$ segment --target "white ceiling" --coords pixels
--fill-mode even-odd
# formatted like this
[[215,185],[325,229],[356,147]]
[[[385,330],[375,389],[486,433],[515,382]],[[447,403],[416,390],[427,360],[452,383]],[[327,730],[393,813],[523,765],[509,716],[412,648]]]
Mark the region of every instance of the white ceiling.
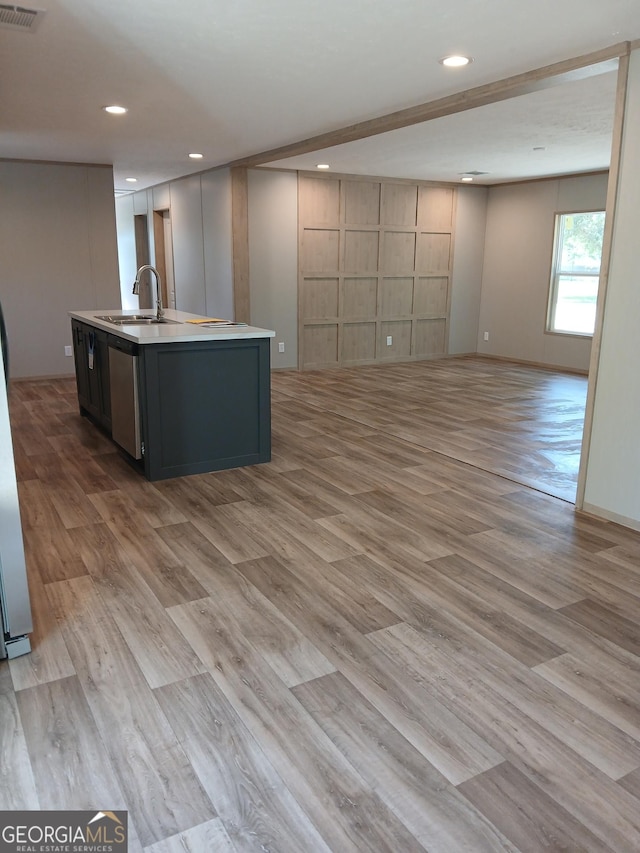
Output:
[[270,166],[314,171],[318,163],[330,164],[332,170],[343,173],[458,182],[464,172],[481,171],[487,174],[473,177],[475,183],[492,184],[519,179],[607,169],[609,165],[617,72],[609,72],[602,75],[470,110],[320,151],[271,162]]
[[[640,2],[634,0],[398,0],[144,0],[23,0],[22,4],[48,10],[35,33],[0,30],[0,157],[56,161],[113,163],[116,189],[132,189],[123,178],[137,176],[136,189],[211,167],[596,50],[640,37]],[[459,173],[474,169],[489,172],[485,182],[607,168],[616,74],[608,73],[336,148],[279,163],[287,167],[308,168],[327,158],[337,171],[405,177],[457,180]],[[452,51],[470,54],[475,61],[465,69],[446,70],[436,60]],[[108,116],[100,107],[117,102],[130,108],[125,117]],[[203,161],[190,161],[186,155],[195,150],[206,155]]]

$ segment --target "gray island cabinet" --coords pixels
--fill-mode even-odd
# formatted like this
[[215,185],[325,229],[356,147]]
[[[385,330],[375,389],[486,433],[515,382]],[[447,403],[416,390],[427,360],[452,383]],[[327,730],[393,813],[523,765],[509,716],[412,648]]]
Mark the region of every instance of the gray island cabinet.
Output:
[[129,459],[150,481],[266,462],[271,459],[270,339],[275,332],[251,326],[191,323],[208,319],[167,308],[162,323],[150,322],[153,311],[70,311],[79,406],[81,412],[101,428],[125,451]]

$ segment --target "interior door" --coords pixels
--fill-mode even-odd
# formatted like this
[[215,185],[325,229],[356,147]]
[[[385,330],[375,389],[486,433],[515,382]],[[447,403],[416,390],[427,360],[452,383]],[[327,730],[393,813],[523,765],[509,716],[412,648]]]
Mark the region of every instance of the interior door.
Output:
[[162,286],[162,295],[163,305],[170,308],[176,308],[175,284],[174,277],[172,235],[170,212],[167,208],[160,210],[154,210],[153,218],[155,253],[155,265],[160,275]]
[[[139,214],[134,216],[136,259],[136,268],[139,269],[144,265],[150,264],[149,238],[148,229],[148,219],[146,214]],[[151,286],[151,273],[146,273],[141,277],[139,293],[139,308],[150,308],[154,307],[152,303]]]

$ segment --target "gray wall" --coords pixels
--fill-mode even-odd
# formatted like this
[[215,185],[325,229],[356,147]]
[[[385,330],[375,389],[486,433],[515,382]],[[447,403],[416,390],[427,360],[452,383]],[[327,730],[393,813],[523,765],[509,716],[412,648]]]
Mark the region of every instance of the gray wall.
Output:
[[[251,317],[253,324],[277,331],[272,343],[272,366],[283,367],[297,367],[298,285],[298,263],[297,174],[293,172],[254,169],[249,171],[249,241],[250,247]],[[455,353],[475,353],[480,305],[487,194],[487,189],[461,187],[458,196],[453,268],[450,337],[450,352]],[[285,343],[285,353],[278,353],[278,342]]]
[[0,259],[0,296],[8,329],[12,377],[63,375],[73,373],[73,359],[64,356],[64,347],[72,342],[68,310],[111,309],[120,305],[112,171],[110,167],[18,162],[0,162]]
[[123,309],[138,308],[138,297],[133,295],[132,286],[136,273],[136,254],[134,220],[134,195],[128,195],[116,198],[115,205],[121,299],[121,305]]
[[[555,212],[605,208],[607,175],[598,175],[540,181],[489,188],[460,186],[458,190],[452,284],[449,350],[452,354],[479,353],[587,371],[592,339],[545,333],[545,328]],[[232,317],[233,291],[230,172],[226,170],[203,173],[134,195],[132,201],[118,200],[118,223],[124,303],[129,299],[131,273],[135,267],[132,238],[133,212],[148,211],[150,226],[152,209],[170,206],[172,219],[177,307],[197,313]],[[272,344],[272,363],[276,368],[297,366],[297,176],[295,172],[255,169],[249,171],[249,235],[251,323],[277,331]],[[285,353],[278,352],[278,342],[284,342]],[[484,342],[483,331],[489,331],[490,341]],[[120,206],[127,206],[126,215],[121,215]]]
[[[554,233],[554,215],[559,212],[606,208],[607,175],[596,175],[525,183],[491,188],[489,194],[477,349],[480,353],[588,371],[592,339],[545,333],[545,329]],[[489,342],[483,340],[484,331],[489,332]]]
[[233,276],[231,214],[231,179],[229,170],[220,170],[192,176],[148,189],[117,200],[118,241],[120,254],[120,277],[124,307],[137,307],[137,297],[131,302],[131,283],[135,275],[136,263],[134,227],[134,214],[147,214],[151,259],[155,262],[155,250],[153,232],[153,210],[169,209],[171,215],[173,266],[177,309],[198,314],[233,318]]
[[[170,183],[170,205],[173,239],[174,274],[176,306],[178,310],[204,315],[207,314],[205,277],[202,191],[200,176],[195,175]],[[149,223],[152,230],[152,219],[150,215]]]
[[457,195],[451,299],[449,349],[450,354],[467,354],[476,352],[482,288],[482,276],[488,196],[488,188],[460,186]]
[[[298,249],[297,173],[268,170],[249,170],[249,240],[250,262],[250,299],[251,321],[254,325],[275,330],[277,334],[271,343],[272,366],[281,368],[298,366],[298,322],[297,299]],[[280,342],[284,343],[285,353],[280,353],[277,347]]]
[[229,170],[219,171],[206,173],[201,176],[204,249],[205,293],[206,314],[214,316],[234,318],[232,241],[231,196],[231,174]]

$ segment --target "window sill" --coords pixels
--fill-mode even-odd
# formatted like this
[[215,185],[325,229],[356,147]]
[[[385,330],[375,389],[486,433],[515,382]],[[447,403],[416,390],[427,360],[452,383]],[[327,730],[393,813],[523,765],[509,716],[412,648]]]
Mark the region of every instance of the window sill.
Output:
[[546,329],[543,334],[561,337],[575,338],[580,339],[593,339],[593,333],[585,333],[575,332],[559,331]]

